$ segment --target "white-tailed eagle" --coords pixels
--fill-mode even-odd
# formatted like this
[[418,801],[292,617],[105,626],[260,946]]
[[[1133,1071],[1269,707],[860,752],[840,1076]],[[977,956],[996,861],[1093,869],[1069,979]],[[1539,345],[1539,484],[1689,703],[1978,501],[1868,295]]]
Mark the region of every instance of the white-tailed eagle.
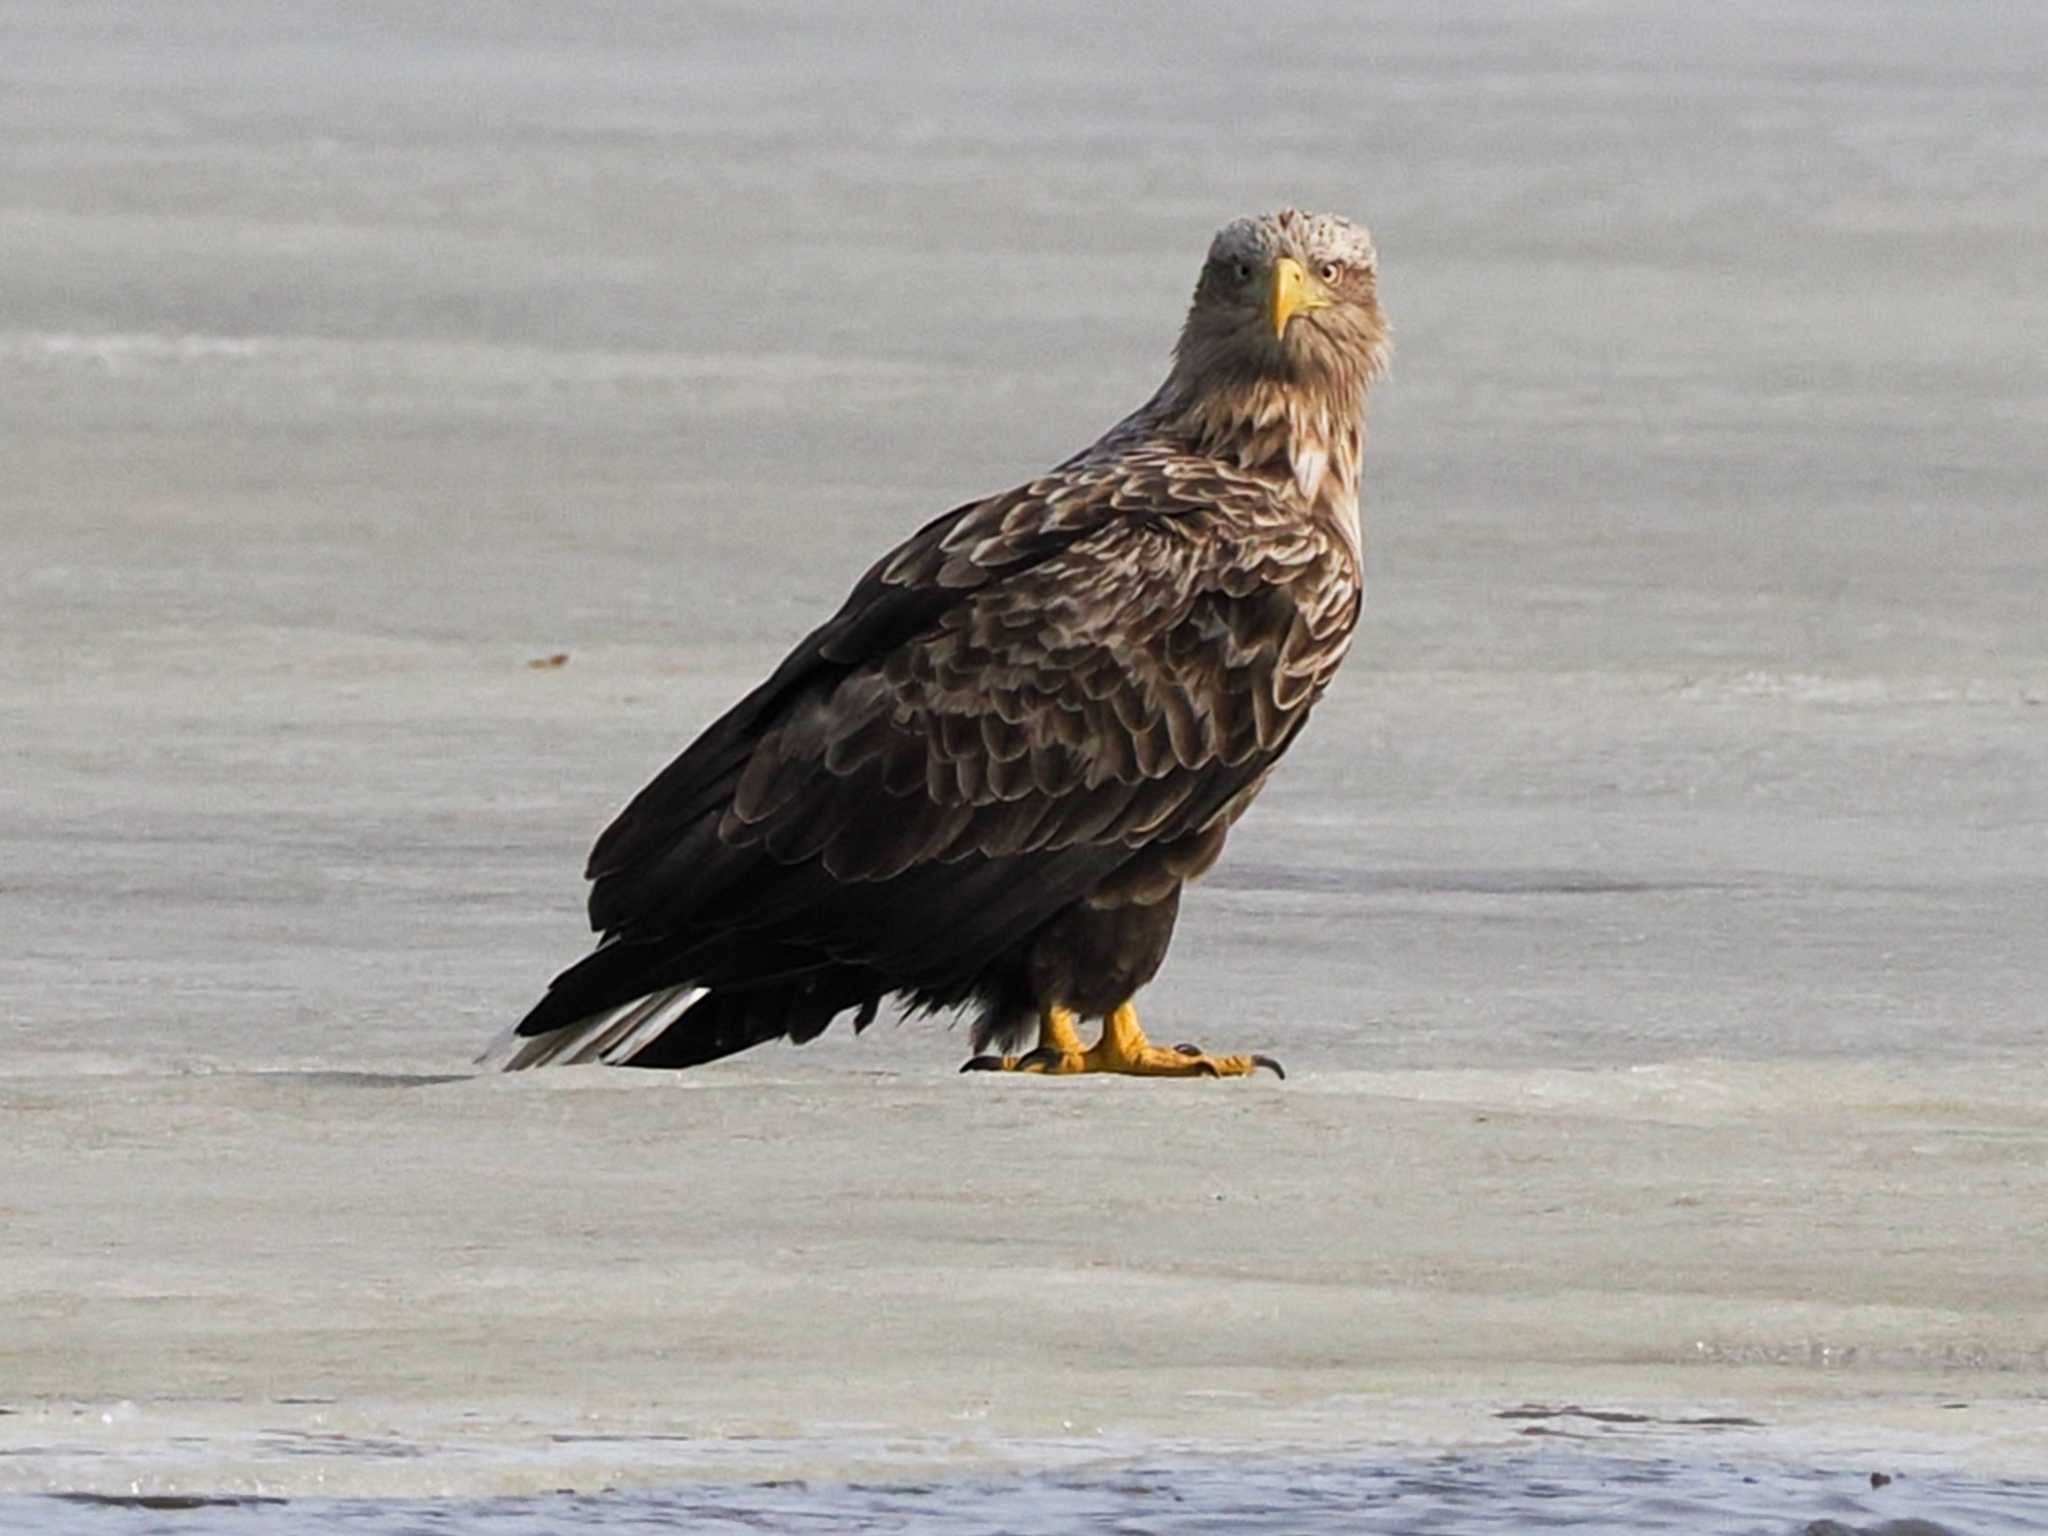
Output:
[[[1165,959],[1183,886],[1208,869],[1341,664],[1362,604],[1360,481],[1367,390],[1388,356],[1372,243],[1351,221],[1290,211],[1228,223],[1213,239],[1167,378],[1150,400],[1085,450],[1024,485],[946,512],[875,563],[832,617],[643,789],[598,840],[587,866],[598,949],[563,972],[513,1032],[507,1067],[586,1061],[681,1069],[780,1038],[807,1042],[843,1013],[863,1028],[891,995],[914,1007],[978,1009],[973,1067],[1064,1073],[1243,1076],[1272,1059],[1150,1045],[1131,1004]],[[1105,1021],[1093,1046],[1076,1033],[1084,1019]]]

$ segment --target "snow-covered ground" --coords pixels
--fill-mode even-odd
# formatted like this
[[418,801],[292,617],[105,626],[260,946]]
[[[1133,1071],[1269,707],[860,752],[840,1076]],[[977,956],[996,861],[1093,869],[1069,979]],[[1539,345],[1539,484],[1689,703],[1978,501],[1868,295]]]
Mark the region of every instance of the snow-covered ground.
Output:
[[[0,13],[0,1487],[466,1494],[712,1478],[1035,1467],[1191,1445],[1293,1454],[1523,1445],[1532,1426],[1635,1453],[2043,1474],[2048,1453],[2048,386],[2046,23],[2022,8],[1578,9],[1540,21],[1448,20],[1426,6],[1006,9],[953,20],[921,7],[640,11],[283,7],[241,2],[170,12],[44,2]],[[1286,201],[1353,212],[1374,226],[1401,350],[1373,411],[1371,613],[1345,677],[1185,918],[1146,1015],[1161,1036],[1280,1055],[1289,1081],[1187,1084],[958,1078],[964,1037],[928,1020],[686,1073],[471,1077],[469,1057],[582,947],[580,858],[608,815],[909,527],[1083,444],[1155,383],[1211,228]]]

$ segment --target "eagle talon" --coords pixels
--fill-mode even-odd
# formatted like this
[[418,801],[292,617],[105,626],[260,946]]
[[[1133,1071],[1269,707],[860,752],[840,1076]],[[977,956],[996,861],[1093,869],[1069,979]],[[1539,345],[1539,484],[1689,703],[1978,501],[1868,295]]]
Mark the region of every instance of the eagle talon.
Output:
[[1064,1007],[1048,1007],[1041,1021],[1041,1045],[1018,1056],[979,1055],[966,1062],[960,1071],[999,1071],[1060,1076],[1098,1074],[1191,1078],[1246,1077],[1265,1067],[1284,1080],[1286,1073],[1278,1061],[1267,1055],[1213,1055],[1191,1042],[1165,1047],[1147,1041],[1137,1021],[1135,1009],[1127,1002],[1105,1018],[1102,1036],[1093,1046],[1083,1047],[1074,1029],[1075,1015]]
[[971,1058],[959,1069],[961,1073],[978,1072],[1041,1073],[1055,1070],[1069,1055],[1053,1048],[1040,1047],[1020,1056],[981,1055]]
[[1191,1043],[1181,1043],[1170,1048],[1142,1047],[1135,1051],[1100,1045],[1088,1050],[1069,1050],[1056,1045],[1042,1046],[1018,1056],[977,1055],[961,1065],[959,1072],[1006,1072],[1045,1075],[1074,1075],[1100,1073],[1207,1077],[1250,1076],[1263,1067],[1283,1081],[1288,1075],[1278,1059],[1262,1054],[1216,1058]]

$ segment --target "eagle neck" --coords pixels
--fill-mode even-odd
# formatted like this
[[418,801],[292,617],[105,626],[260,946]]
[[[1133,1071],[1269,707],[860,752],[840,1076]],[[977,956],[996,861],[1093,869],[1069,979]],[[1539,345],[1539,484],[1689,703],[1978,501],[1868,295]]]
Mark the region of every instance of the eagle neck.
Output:
[[1333,521],[1355,554],[1360,552],[1359,495],[1366,427],[1364,384],[1315,389],[1298,382],[1262,378],[1236,382],[1177,399],[1172,380],[1154,403],[1164,426],[1200,453],[1276,483],[1276,489],[1310,515]]

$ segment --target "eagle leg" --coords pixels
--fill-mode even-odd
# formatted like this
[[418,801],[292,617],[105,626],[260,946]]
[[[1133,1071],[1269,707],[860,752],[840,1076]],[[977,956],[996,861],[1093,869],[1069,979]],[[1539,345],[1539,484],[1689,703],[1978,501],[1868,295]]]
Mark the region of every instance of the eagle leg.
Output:
[[1036,1049],[1023,1057],[983,1055],[972,1058],[962,1066],[961,1071],[1009,1071],[1026,1070],[1020,1063],[1046,1055],[1061,1057],[1082,1055],[1085,1051],[1076,1032],[1077,1016],[1069,1009],[1055,1006],[1045,1009],[1040,1016],[1039,1042]]
[[[1213,1056],[1189,1044],[1166,1049],[1151,1043],[1142,1032],[1134,1005],[1128,1000],[1107,1017],[1098,1044],[1083,1051],[1073,1036],[1070,1013],[1060,1009],[1049,1010],[1041,1027],[1041,1046],[1019,1058],[976,1058],[990,1063],[989,1069],[1060,1075],[1095,1073],[1179,1077],[1246,1077],[1263,1066],[1284,1079],[1285,1071],[1275,1059],[1264,1055]],[[1061,1016],[1065,1041],[1049,1037],[1055,1034],[1050,1021]]]

